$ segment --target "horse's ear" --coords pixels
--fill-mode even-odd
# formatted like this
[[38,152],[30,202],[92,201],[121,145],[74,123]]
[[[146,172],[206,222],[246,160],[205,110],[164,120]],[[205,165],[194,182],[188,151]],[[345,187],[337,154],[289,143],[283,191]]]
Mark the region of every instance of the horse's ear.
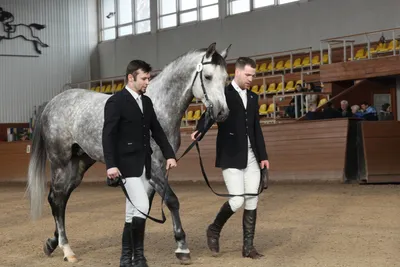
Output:
[[4,11],[3,10],[0,6],[0,12]]
[[207,48],[206,57],[207,58],[208,58],[213,54],[215,53],[216,49],[216,44],[215,42],[213,43]]
[[221,56],[225,59],[226,59],[232,44],[230,44],[226,49],[221,52]]

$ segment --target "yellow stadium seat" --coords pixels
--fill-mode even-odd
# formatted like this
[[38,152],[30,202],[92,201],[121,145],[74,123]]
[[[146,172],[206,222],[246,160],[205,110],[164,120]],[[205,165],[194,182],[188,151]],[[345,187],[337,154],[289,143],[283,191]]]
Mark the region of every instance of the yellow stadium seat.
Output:
[[201,117],[201,110],[199,109],[197,110],[196,110],[193,116],[194,121],[195,120],[199,120]]
[[319,55],[315,55],[314,57],[313,55],[312,61],[312,65],[320,65],[320,56]]
[[266,115],[267,113],[267,105],[266,104],[262,104],[259,109],[259,114],[262,115]]
[[261,85],[260,90],[259,88],[258,94],[263,94],[265,91],[265,85],[263,85],[265,84]]
[[268,114],[269,114],[273,113],[275,109],[275,105],[272,103],[268,106],[267,113]]
[[271,62],[268,64],[267,71],[272,71],[274,68],[274,64]]
[[100,92],[100,86],[97,86],[95,90],[96,92]]
[[360,48],[362,49],[357,50],[355,55],[354,58],[355,59],[349,58],[347,59],[349,60],[356,60],[362,58],[364,58],[365,52],[364,48]]
[[253,92],[257,94],[258,94],[259,85],[258,87],[258,85],[254,85],[251,90]]
[[293,68],[297,68],[301,67],[301,58],[297,58],[293,63]]
[[112,92],[111,89],[111,84],[110,84],[108,85],[107,85],[104,93],[111,93]]
[[275,70],[283,70],[284,68],[284,63],[282,60],[278,62],[275,68]]
[[122,83],[119,83],[117,86],[115,91],[117,92],[122,90],[123,88],[122,89],[123,85]]
[[283,85],[281,81],[278,85],[277,89],[276,90],[277,92],[281,92],[283,88]]
[[267,69],[267,63],[263,62],[265,63],[262,63],[257,71],[258,72],[265,72]]
[[286,61],[284,65],[284,68],[287,69],[291,69],[291,63],[290,59]]
[[297,80],[296,84],[294,85],[297,86],[297,84],[303,85],[302,84],[302,80]]
[[384,51],[386,48],[386,43],[382,44],[384,43],[379,43],[375,48],[371,47],[370,49],[370,53],[375,54],[379,52]]
[[309,66],[310,64],[310,57],[305,57],[302,62],[302,66]]
[[[383,52],[388,52],[393,51],[394,45],[393,39],[392,41],[390,41],[387,47],[388,48],[384,48],[380,51]],[[396,46],[396,47],[400,47],[399,46],[398,40],[395,40]]]
[[294,91],[295,89],[294,85],[294,81],[289,81],[286,85],[285,91]]
[[268,88],[267,93],[275,93],[276,91],[276,84],[275,83],[271,83]]
[[327,99],[326,98],[322,98],[319,102],[318,107],[322,106],[323,105],[327,102]]
[[90,91],[91,89],[91,91],[95,91],[95,87],[91,87]]
[[328,64],[329,61],[328,54],[324,54],[323,57],[323,64]]
[[193,115],[193,111],[191,110],[187,112],[187,118],[186,116],[187,120],[194,120]]

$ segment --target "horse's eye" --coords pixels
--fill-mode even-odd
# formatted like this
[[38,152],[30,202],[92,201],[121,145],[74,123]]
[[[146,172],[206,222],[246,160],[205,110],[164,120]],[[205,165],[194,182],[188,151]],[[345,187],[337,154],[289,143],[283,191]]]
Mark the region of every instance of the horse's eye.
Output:
[[210,75],[205,75],[205,79],[210,80],[212,80],[212,76]]

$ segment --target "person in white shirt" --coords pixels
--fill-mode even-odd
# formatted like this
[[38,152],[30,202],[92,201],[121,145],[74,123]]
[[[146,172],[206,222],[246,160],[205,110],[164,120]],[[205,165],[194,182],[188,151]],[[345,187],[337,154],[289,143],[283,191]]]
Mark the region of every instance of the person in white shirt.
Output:
[[[223,122],[218,122],[218,129],[216,154],[216,161],[215,166],[221,168],[224,180],[230,195],[253,194],[257,193],[260,183],[260,169],[269,168],[269,163],[262,131],[260,125],[258,95],[249,90],[255,73],[256,64],[252,59],[245,57],[240,57],[235,64],[235,76],[232,82],[225,89],[225,95],[229,110],[229,117]],[[224,203],[214,221],[207,229],[207,241],[209,249],[215,254],[219,253],[219,239],[222,228],[227,221],[238,209],[244,205],[243,222],[243,241],[242,256],[256,259],[264,256],[256,251],[253,245],[255,230],[258,196],[234,196]],[[192,135],[193,140],[198,134],[202,134],[212,125],[204,125],[204,114],[197,125],[197,130]]]

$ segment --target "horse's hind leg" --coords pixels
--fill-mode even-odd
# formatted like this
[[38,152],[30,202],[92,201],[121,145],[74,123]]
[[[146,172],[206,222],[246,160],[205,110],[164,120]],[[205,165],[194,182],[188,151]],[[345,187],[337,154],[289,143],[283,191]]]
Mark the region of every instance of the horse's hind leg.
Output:
[[[191,264],[191,260],[190,251],[187,244],[186,239],[186,235],[183,229],[180,217],[179,209],[180,205],[178,198],[170,187],[171,186],[167,185],[168,186],[166,191],[165,202],[169,210],[170,210],[173,224],[174,236],[177,244],[177,248],[175,252],[176,257],[180,260],[181,264],[187,265]],[[163,185],[161,181],[157,179],[158,180],[152,180],[151,183],[158,193],[162,196],[163,192]]]
[[46,255],[50,255],[56,249],[57,245],[62,249],[63,249],[65,261],[74,262],[78,261],[76,257],[69,245],[65,229],[65,212],[67,203],[71,193],[80,183],[84,174],[89,167],[93,165],[96,162],[90,158],[86,154],[79,156],[73,156],[69,162],[62,166],[57,166],[53,164],[51,167],[53,176],[50,191],[48,196],[48,200],[50,204],[55,221],[55,230],[54,237],[48,239],[44,247],[44,251]]

